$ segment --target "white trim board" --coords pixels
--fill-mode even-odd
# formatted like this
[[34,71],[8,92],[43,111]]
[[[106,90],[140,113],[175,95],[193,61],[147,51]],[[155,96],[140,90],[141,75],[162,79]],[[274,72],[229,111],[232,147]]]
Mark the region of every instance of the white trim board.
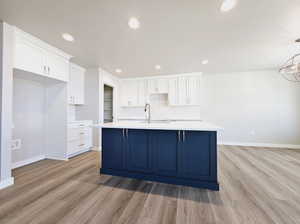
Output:
[[41,156],[36,156],[29,159],[28,159],[21,161],[13,163],[11,167],[13,169],[27,165],[31,164],[38,161],[46,159],[45,155],[39,155]]
[[255,147],[259,147],[274,148],[278,148],[295,149],[300,149],[300,145],[286,144],[280,144],[262,143],[254,143],[244,142],[246,143],[238,142],[221,142],[217,144],[220,145],[227,145],[238,146]]
[[9,178],[8,178],[4,180],[0,181],[0,190],[10,186],[14,184],[14,179],[15,178],[11,177]]

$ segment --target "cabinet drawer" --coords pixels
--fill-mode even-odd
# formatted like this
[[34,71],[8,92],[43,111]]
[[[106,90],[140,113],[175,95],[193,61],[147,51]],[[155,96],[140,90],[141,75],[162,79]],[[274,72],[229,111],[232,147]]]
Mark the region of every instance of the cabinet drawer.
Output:
[[84,138],[84,139],[77,140],[69,142],[68,143],[68,155],[76,153],[84,149],[92,147],[91,146],[91,142],[88,138]]
[[68,141],[72,141],[86,138],[91,135],[91,129],[89,128],[69,128],[68,131]]

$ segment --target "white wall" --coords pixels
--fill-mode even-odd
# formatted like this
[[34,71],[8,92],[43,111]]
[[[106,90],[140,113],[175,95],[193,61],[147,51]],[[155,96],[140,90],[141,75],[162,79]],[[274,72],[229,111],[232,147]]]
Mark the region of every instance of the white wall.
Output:
[[[280,76],[276,70],[272,71],[261,71],[245,72],[222,74],[204,74],[202,78],[201,91],[201,107],[171,107],[166,105],[166,97],[162,96],[158,96],[152,101],[153,119],[200,119],[214,123],[226,129],[220,132],[219,143],[239,143],[252,145],[267,144],[300,145],[300,83],[292,83],[287,81]],[[120,108],[118,118],[144,118],[145,116],[143,108]]]
[[[45,94],[46,90],[44,85],[39,82],[17,78],[14,74],[13,101],[13,122],[14,126],[12,139],[22,139],[22,145],[21,149],[13,150],[12,153],[12,164],[16,163],[33,158],[34,157],[40,156],[45,154],[44,150],[45,138],[44,140],[45,122],[45,111],[46,106],[45,101]],[[15,71],[14,73],[21,72],[23,71]]]
[[217,124],[225,128],[221,135],[220,141],[230,143],[254,143],[285,144],[300,145],[300,83],[292,83],[285,80],[275,71],[262,71],[222,74],[208,75],[203,75],[203,104],[201,110],[201,115],[203,119]]
[[12,75],[13,59],[13,43],[14,39],[13,32],[13,28],[7,24],[0,21],[0,189],[8,186],[13,184],[13,179],[11,176],[11,150],[12,120],[12,91],[13,79]]
[[[103,111],[103,100],[104,98],[103,93],[104,89],[104,84],[114,87],[114,94],[117,96],[118,92],[118,79],[109,73],[101,69],[87,69],[85,75],[85,105],[76,106],[76,120],[93,120],[93,123],[102,123],[104,118]],[[101,131],[97,128],[93,128],[93,145],[100,148],[101,144]],[[117,98],[118,97],[114,97],[114,101],[113,103],[114,107],[114,111],[113,113],[115,118],[117,115]]]

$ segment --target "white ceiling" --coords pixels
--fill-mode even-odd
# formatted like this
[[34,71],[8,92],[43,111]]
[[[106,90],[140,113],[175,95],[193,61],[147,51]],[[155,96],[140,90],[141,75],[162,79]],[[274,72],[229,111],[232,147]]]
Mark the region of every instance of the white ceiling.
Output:
[[[121,68],[124,72],[118,76],[138,76],[192,72],[197,72],[201,71],[206,73],[244,71],[274,68],[278,68],[285,60],[300,48],[293,41],[300,37],[300,0],[239,0],[237,7],[228,13],[223,13],[219,11],[221,0],[123,0],[117,1],[105,0],[0,0],[0,19],[18,27],[75,56],[73,61],[85,67],[101,67],[115,74],[115,68]],[[129,19],[133,15],[140,20],[141,28],[137,30],[130,30],[127,24]],[[65,42],[60,35],[65,32],[70,33],[76,38],[74,43]],[[163,67],[158,73],[153,67],[158,63]],[[204,65],[200,64],[203,59],[208,59],[210,64]]]

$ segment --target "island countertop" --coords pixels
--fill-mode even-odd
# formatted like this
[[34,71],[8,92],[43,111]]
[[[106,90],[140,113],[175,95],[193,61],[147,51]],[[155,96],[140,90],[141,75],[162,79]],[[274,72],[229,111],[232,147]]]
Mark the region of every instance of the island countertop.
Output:
[[99,124],[93,126],[97,126],[101,128],[109,128],[140,129],[161,130],[180,130],[201,131],[219,131],[224,129],[222,128],[209,122],[199,121],[195,122],[189,121],[188,122],[182,121],[173,121],[169,122],[163,121],[152,121],[151,123],[147,123],[147,121],[139,121],[133,122],[121,121],[123,122],[118,122]]

